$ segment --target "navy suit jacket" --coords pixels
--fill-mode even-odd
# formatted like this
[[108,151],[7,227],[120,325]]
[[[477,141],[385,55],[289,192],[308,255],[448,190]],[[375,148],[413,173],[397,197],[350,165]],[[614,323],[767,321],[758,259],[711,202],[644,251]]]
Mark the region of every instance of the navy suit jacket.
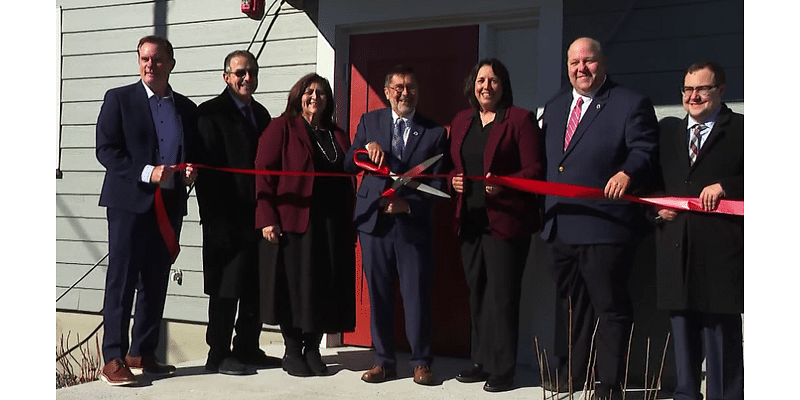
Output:
[[[149,210],[153,203],[154,195],[157,185],[147,182],[141,182],[141,173],[146,165],[160,165],[156,131],[148,101],[147,94],[142,82],[108,90],[105,95],[96,126],[96,158],[106,169],[104,180],[100,196],[99,205],[141,214]],[[175,105],[183,127],[182,159],[190,150],[197,131],[197,107],[191,100],[173,91]],[[186,191],[182,182],[176,191],[183,196],[177,204],[179,215],[186,215]]]
[[[545,136],[546,181],[604,189],[610,178],[620,171],[625,171],[631,178],[631,183],[626,193],[631,195],[650,181],[657,158],[658,125],[652,104],[648,98],[613,83],[609,77],[598,90],[579,124],[567,149],[563,149],[564,138],[572,99],[572,87],[565,88],[546,104],[543,116],[543,129]],[[552,240],[555,230],[564,242],[570,244],[602,244],[631,242],[637,237],[636,227],[643,223],[640,206],[626,201],[617,201],[606,199],[587,199],[546,196],[542,239]]]
[[[410,133],[400,161],[390,153],[392,130],[392,113],[390,107],[363,114],[358,126],[356,135],[345,159],[345,169],[353,174],[360,171],[353,161],[353,154],[358,149],[365,149],[366,144],[375,140],[386,152],[385,162],[394,173],[402,173],[431,157],[441,154],[446,155],[423,173],[432,174],[442,173],[445,169],[448,150],[448,142],[446,129],[425,118],[416,112],[410,123]],[[434,202],[432,196],[407,187],[401,187],[396,193],[409,204],[411,212],[407,214],[395,214],[397,225],[409,242],[429,240],[432,232],[432,215]],[[357,193],[354,219],[357,230],[371,234],[376,228],[380,206],[380,194],[394,181],[389,178],[367,174],[363,179]],[[444,187],[443,179],[417,179],[439,189]]]

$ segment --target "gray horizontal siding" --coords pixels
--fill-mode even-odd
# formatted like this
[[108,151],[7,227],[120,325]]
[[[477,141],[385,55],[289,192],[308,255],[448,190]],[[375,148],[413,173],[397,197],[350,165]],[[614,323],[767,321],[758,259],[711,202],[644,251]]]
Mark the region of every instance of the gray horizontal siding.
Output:
[[[657,106],[679,103],[680,99],[676,88],[681,85],[685,69],[692,63],[703,60],[714,60],[724,67],[728,75],[728,84],[724,99],[730,101],[740,101],[744,99],[744,6],[743,0],[649,0],[629,1],[595,0],[563,0],[564,22],[564,50],[576,37],[589,36],[599,40],[603,43],[610,76],[617,82],[650,97]],[[697,16],[713,16],[713,23],[696,23]],[[562,84],[568,84],[565,69],[562,73]]]
[[[176,62],[170,81],[173,88],[199,104],[219,94],[225,86],[221,75],[224,56],[234,50],[247,48],[259,26],[259,21],[250,19],[239,11],[239,1],[199,0],[146,1],[94,0],[56,0],[61,9],[61,53],[62,57],[60,166],[64,178],[56,180],[56,296],[60,295],[107,253],[107,225],[104,208],[98,205],[104,170],[95,157],[95,126],[104,94],[108,89],[136,82],[139,78],[136,60],[136,45],[140,37],[155,33],[165,35],[174,45]],[[260,72],[259,89],[254,96],[276,117],[285,107],[288,90],[303,74],[316,71],[317,28],[306,14],[285,3],[266,39],[264,35],[276,11],[272,9],[258,32],[250,51],[259,55]],[[207,298],[203,292],[201,233],[196,200],[192,192],[180,237],[181,253],[172,268],[184,271],[182,286],[170,282],[165,313],[166,318],[200,322],[206,322]],[[57,309],[96,312],[102,308],[104,281],[108,262],[106,259],[56,304]]]

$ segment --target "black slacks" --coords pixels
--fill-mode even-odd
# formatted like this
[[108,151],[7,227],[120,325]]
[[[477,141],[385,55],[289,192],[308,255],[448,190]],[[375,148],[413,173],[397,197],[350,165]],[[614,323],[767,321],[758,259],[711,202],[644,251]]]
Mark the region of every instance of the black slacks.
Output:
[[[632,306],[627,287],[633,255],[634,245],[627,244],[569,245],[556,238],[547,246],[548,266],[556,282],[558,307],[556,311],[556,354],[559,358],[558,373],[560,381],[566,382],[570,372],[576,384],[599,381],[596,388],[602,396],[610,390],[618,393],[624,370],[626,350],[632,322]],[[595,367],[594,374],[588,367],[594,363]],[[570,366],[569,339],[572,346]]]
[[[206,334],[206,342],[209,346],[208,360],[217,365],[225,358],[232,356],[244,359],[254,354],[260,349],[259,341],[262,325],[259,317],[258,302],[257,297],[246,297],[241,299],[220,297],[215,295],[210,295],[208,313],[209,319]],[[231,338],[235,329],[236,335],[233,339],[233,350],[231,350]]]
[[515,371],[518,340],[521,285],[522,277],[530,245],[530,235],[504,240],[493,237],[488,231],[487,227],[476,227],[467,223],[462,225],[460,237],[460,245],[465,276],[469,290],[471,325],[471,356],[474,363],[482,364],[485,372],[497,377],[512,377]]

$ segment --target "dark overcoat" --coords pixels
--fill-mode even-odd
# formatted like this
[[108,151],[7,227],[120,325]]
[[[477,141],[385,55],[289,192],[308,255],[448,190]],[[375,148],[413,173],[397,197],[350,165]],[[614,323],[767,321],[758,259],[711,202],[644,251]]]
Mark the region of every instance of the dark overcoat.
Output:
[[[255,215],[255,179],[253,175],[227,172],[200,168],[196,184],[196,190],[203,235],[203,254],[204,290],[206,294],[230,298],[239,298],[245,285],[255,282],[258,264],[256,244],[262,233],[254,227]],[[197,162],[208,166],[245,169],[253,169],[258,140],[272,118],[264,106],[254,100],[250,103],[256,120],[256,127],[249,123],[226,89],[220,95],[198,106],[198,118],[199,142],[197,146]]]
[[[656,230],[657,251],[658,307],[670,310],[691,310],[710,313],[742,313],[744,304],[744,247],[743,217],[730,215],[695,212],[679,212],[675,220],[661,222]],[[724,104],[713,128],[698,154],[696,162],[691,165],[688,153],[687,118],[662,121],[660,141],[661,176],[665,196],[698,197],[703,188],[711,184],[720,183],[726,193],[726,200],[744,200],[744,158],[743,115],[733,112]]]

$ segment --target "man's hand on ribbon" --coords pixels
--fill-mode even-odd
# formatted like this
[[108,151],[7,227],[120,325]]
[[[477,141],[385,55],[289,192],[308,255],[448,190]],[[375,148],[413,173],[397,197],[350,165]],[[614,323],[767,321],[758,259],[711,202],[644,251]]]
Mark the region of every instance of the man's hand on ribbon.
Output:
[[194,168],[192,164],[187,164],[185,169],[184,172],[183,180],[186,185],[189,185],[195,182],[196,179],[198,174],[197,169]]
[[718,206],[720,201],[725,195],[725,191],[719,183],[715,183],[707,186],[701,191],[699,198],[702,205],[704,211],[711,211],[715,210]]
[[383,166],[384,158],[384,152],[382,148],[378,143],[373,141],[368,143],[366,147],[369,157],[370,161],[371,161],[379,168]]
[[606,185],[604,189],[604,195],[608,198],[614,200],[618,200],[622,198],[630,184],[630,178],[624,171],[620,171],[610,178]]
[[152,171],[150,179],[151,183],[161,186],[167,182],[171,180],[176,170],[170,166],[164,165],[157,165]]
[[262,234],[265,239],[272,243],[278,243],[279,238],[282,234],[281,229],[279,225],[273,225],[262,228]]

